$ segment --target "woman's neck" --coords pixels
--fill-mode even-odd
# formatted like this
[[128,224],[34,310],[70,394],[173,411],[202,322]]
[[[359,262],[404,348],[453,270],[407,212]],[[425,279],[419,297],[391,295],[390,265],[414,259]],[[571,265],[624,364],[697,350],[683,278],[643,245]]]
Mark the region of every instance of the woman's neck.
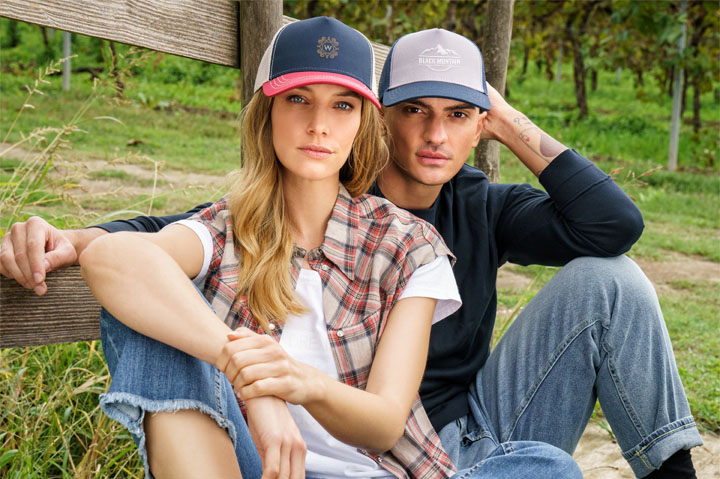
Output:
[[283,179],[283,187],[285,202],[290,223],[292,237],[295,244],[309,251],[320,246],[323,242],[328,222],[337,199],[339,186],[337,182],[313,181],[296,181]]

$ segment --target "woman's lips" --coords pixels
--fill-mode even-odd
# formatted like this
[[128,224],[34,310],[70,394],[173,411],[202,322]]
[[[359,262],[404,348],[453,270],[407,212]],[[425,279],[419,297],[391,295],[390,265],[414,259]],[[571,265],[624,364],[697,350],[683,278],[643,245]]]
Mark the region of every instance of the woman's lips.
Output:
[[318,145],[309,145],[298,148],[305,154],[310,157],[320,159],[326,158],[332,154],[332,150]]

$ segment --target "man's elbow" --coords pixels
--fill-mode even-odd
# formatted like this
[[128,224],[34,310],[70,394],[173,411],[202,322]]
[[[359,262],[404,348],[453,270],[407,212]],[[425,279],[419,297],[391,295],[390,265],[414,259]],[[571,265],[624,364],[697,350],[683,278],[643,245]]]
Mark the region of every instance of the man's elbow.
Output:
[[618,227],[614,236],[615,242],[612,253],[618,255],[626,253],[640,238],[644,229],[644,223],[641,212],[636,208],[632,208],[625,212],[618,222]]

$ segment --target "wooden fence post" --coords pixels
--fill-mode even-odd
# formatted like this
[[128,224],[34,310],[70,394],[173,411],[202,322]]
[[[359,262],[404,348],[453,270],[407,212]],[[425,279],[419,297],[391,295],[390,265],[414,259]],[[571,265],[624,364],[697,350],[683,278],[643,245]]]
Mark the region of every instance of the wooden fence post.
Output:
[[276,32],[283,25],[282,6],[282,0],[246,0],[239,2],[238,18],[239,30],[239,51],[243,82],[242,91],[243,105],[246,105],[253,94],[256,73],[263,54]]

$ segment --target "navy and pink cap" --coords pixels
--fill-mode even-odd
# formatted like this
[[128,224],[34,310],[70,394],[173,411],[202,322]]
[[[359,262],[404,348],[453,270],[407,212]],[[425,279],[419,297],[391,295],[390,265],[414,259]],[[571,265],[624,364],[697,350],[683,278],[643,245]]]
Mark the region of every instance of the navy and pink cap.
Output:
[[490,103],[487,92],[482,54],[476,45],[464,36],[442,29],[430,29],[405,35],[396,41],[388,55],[380,78],[379,95],[384,106],[391,106],[401,102],[424,97],[436,97],[452,99],[466,102],[476,106],[483,110],[490,110]]
[[381,108],[375,90],[374,52],[368,39],[358,31],[333,18],[325,17],[316,17],[285,25],[277,32],[262,58],[255,81],[255,92],[261,88],[266,96],[271,97],[297,87],[319,83],[327,83],[345,87],[370,100],[376,107]]

